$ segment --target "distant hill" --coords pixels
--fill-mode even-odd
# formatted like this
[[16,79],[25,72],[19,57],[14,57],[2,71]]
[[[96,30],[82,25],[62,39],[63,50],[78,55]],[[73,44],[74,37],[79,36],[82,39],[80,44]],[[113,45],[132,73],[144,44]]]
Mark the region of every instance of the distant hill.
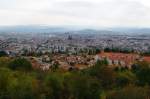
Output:
[[103,34],[104,35],[105,34],[107,35],[112,34],[110,35],[115,34],[119,34],[119,32],[115,32],[106,30],[100,30],[88,29],[84,29],[82,30],[74,31],[71,33],[80,34]]
[[150,35],[150,28],[112,28],[107,30],[110,30],[116,32],[114,31],[126,34],[135,35]]
[[97,29],[99,28],[95,29],[84,29],[77,27],[69,27],[69,26],[67,27],[63,26],[65,27],[60,26],[60,27],[55,26],[57,27],[51,26],[41,26],[31,25],[25,26],[19,25],[21,26],[0,26],[0,33],[5,32],[3,33],[7,32],[10,33],[8,32],[12,33],[10,32],[25,33],[63,33],[68,32],[78,34],[108,34],[106,35],[112,34],[125,35],[123,34],[132,35],[138,35],[147,34],[145,35],[149,34],[150,36],[150,28],[113,28]]
[[64,32],[69,31],[69,29],[61,27],[56,27],[42,26],[2,26],[4,27],[0,27],[0,32],[11,32],[26,33],[30,33],[28,32],[35,33],[40,33],[47,32],[45,33],[54,32]]
[[66,32],[78,34],[112,34],[115,32],[103,30],[89,29],[74,28],[66,27],[68,28],[64,27],[59,27],[43,26],[2,26],[4,27],[0,27],[0,32],[8,32],[12,33],[10,32],[25,33],[31,33],[29,32],[34,33],[64,33]]

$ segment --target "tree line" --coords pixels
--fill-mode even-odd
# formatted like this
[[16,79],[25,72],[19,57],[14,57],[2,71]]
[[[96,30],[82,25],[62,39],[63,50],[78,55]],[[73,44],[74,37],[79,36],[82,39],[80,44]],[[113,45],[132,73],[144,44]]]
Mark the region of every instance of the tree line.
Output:
[[134,65],[133,65],[131,70],[124,68],[114,69],[107,66],[108,64],[106,60],[102,61],[97,61],[97,63],[93,66],[89,68],[83,70],[79,70],[65,71],[58,68],[57,70],[44,72],[39,70],[35,70],[33,69],[31,64],[28,60],[23,58],[19,58],[11,59],[7,57],[0,57],[0,99],[149,99],[150,97],[150,64],[149,64],[145,62],[139,62]]

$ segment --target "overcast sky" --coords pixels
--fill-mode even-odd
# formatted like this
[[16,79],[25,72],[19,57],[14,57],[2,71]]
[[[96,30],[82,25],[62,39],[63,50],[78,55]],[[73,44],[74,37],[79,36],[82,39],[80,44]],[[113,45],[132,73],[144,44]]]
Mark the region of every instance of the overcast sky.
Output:
[[150,27],[150,0],[0,0],[0,25],[60,25],[58,26],[65,25],[72,25],[83,26],[104,27]]

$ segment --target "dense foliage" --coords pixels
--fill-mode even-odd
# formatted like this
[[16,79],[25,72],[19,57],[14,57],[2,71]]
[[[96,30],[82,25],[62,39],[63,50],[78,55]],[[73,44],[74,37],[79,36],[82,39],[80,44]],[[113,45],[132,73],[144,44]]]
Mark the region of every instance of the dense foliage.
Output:
[[132,70],[124,69],[113,69],[107,66],[107,62],[106,60],[102,61],[98,61],[94,66],[89,68],[85,70],[77,71],[67,71],[60,70],[57,68],[54,69],[56,70],[44,72],[42,71],[33,70],[31,64],[28,60],[24,58],[20,58],[12,59],[5,57],[1,57],[0,60],[0,99],[149,99],[150,95],[150,69],[149,64],[144,62],[140,62],[136,64],[137,68],[132,68]]
[[7,53],[4,51],[0,51],[0,57],[7,56]]
[[126,49],[114,48],[106,48],[105,47],[104,52],[115,52],[128,53],[133,53],[135,51],[131,49]]
[[31,64],[27,59],[23,58],[17,58],[13,60],[9,63],[9,68],[13,70],[18,70],[16,69],[20,70],[18,69],[23,70],[31,70],[32,69],[32,65]]

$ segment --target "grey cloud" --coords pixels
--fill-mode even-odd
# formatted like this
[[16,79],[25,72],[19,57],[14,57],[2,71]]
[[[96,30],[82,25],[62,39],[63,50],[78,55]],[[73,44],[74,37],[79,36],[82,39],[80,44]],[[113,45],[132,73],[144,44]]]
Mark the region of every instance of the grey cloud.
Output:
[[78,7],[82,8],[87,7],[93,7],[95,5],[91,2],[85,1],[67,1],[65,2],[59,2],[58,4],[63,7],[74,7],[78,8]]
[[[149,10],[150,10],[149,6],[146,6],[139,2],[140,0],[89,0],[40,0],[31,0],[33,2],[30,2],[30,0],[28,0],[27,4],[25,0],[4,0],[0,0],[0,10],[3,8],[4,9],[8,8],[7,13],[6,15],[5,13],[0,11],[0,14],[2,13],[3,15],[3,19],[0,19],[0,21],[6,20],[5,19],[5,17],[11,16],[12,20],[15,19],[17,20],[15,14],[10,10],[14,10],[14,13],[17,9],[18,10],[17,14],[20,20],[25,20],[22,22],[29,22],[29,24],[39,23],[52,24],[62,24],[73,24],[73,23],[81,25],[86,25],[87,23],[91,25],[101,26],[105,25],[106,26],[116,26],[120,25],[129,26],[133,26],[137,25],[142,26],[150,25],[150,15]],[[11,24],[11,20],[10,18],[9,22],[5,21],[5,23]],[[35,15],[36,20],[34,20],[33,15]],[[8,1],[12,1],[9,4]],[[24,14],[20,14],[20,13],[20,12]],[[57,17],[57,21],[56,19],[55,17]],[[23,1],[24,3],[21,2]],[[60,19],[58,18],[61,17]]]
[[122,17],[135,16],[140,17],[138,16],[146,15],[146,14],[149,9],[150,8],[145,7],[145,6],[138,2],[132,2],[124,0],[115,0],[115,1],[99,3],[83,2],[79,1],[65,2],[59,2],[54,3],[55,9],[46,9],[46,11],[50,14],[55,14],[62,15],[60,14],[71,16],[92,17],[90,16],[105,17]]

